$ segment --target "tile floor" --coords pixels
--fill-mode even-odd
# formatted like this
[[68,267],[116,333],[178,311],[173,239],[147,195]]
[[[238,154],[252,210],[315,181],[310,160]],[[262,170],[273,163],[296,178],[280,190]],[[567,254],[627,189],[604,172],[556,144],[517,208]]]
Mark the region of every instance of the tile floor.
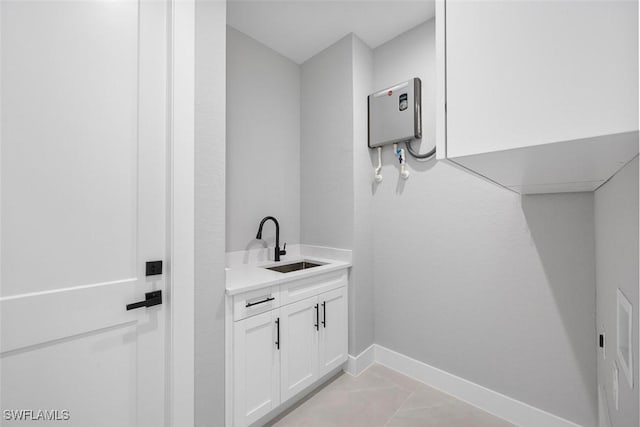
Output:
[[397,427],[505,427],[514,425],[465,403],[453,397],[380,365],[374,364],[357,377],[343,373],[336,377],[273,421],[268,425],[275,427],[338,427],[342,426],[359,427],[392,426]]

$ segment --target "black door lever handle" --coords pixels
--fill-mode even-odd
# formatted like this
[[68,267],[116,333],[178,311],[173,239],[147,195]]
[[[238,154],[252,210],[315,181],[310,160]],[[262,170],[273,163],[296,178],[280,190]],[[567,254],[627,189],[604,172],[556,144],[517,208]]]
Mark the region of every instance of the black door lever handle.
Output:
[[162,304],[162,290],[147,292],[145,295],[145,300],[129,304],[126,306],[126,310],[130,310],[139,308],[144,307],[149,307]]

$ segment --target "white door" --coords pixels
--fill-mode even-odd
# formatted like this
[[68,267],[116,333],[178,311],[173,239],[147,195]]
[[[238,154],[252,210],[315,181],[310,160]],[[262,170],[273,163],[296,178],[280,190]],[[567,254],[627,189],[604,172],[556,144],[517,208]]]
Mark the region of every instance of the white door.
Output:
[[280,308],[281,334],[281,398],[284,402],[314,382],[318,376],[318,356],[319,312],[318,297],[313,297]]
[[86,0],[82,1],[1,1],[0,8],[2,117],[1,187],[0,385],[2,425],[50,425],[41,419],[69,418],[67,422],[55,421],[54,425],[95,426],[165,426],[166,304],[127,311],[125,305],[142,300],[149,291],[165,291],[165,274],[145,277],[145,261],[166,260],[166,189],[167,137],[166,130],[167,6],[163,1]]
[[234,383],[234,425],[239,426],[249,425],[263,416],[280,404],[280,354],[279,347],[280,321],[278,315],[278,310],[273,310],[234,323]]
[[348,352],[347,309],[346,301],[347,297],[347,288],[343,287],[322,294],[318,297],[320,302],[321,318],[319,349],[320,376],[324,375],[343,364],[347,360]]

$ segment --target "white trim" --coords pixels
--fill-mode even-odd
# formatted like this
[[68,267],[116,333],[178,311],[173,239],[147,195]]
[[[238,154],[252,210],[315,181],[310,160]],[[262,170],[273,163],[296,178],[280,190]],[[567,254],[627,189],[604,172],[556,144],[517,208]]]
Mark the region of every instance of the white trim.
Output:
[[348,249],[344,249],[311,245],[301,244],[300,247],[300,252],[302,256],[309,257],[313,257],[329,259],[351,263],[352,261],[352,250]]
[[572,422],[469,381],[401,354],[379,345],[375,345],[375,361],[378,363],[447,393],[459,399],[517,425],[523,427],[578,427],[578,425]]
[[359,354],[360,355],[355,356],[349,355],[346,365],[344,370],[349,374],[355,376],[359,375],[370,366],[375,362],[376,358],[375,351],[376,346],[377,345],[373,344]]
[[446,22],[446,17],[445,13],[446,9],[445,0],[435,0],[435,18],[436,75],[436,160],[446,159],[446,113],[445,109],[446,99]]
[[605,390],[602,386],[598,386],[598,413],[599,417],[598,426],[601,427],[611,427],[609,411]]
[[[626,378],[630,388],[633,388],[633,341],[632,337],[633,325],[633,311],[631,303],[619,288],[617,290],[616,333],[616,350],[618,362]],[[627,322],[625,326],[626,332],[624,337],[620,334],[623,332],[621,323],[623,320],[621,316],[622,311],[626,314]],[[627,344],[626,351],[620,346],[624,341]],[[627,354],[622,354],[624,350]]]
[[[352,250],[301,244],[296,243],[287,245],[287,254],[281,261],[289,261],[301,257],[312,257],[328,259],[351,263],[352,259]],[[260,247],[244,250],[226,252],[226,268],[233,268],[244,265],[251,265],[273,261],[273,247]]]
[[[245,265],[254,265],[260,263],[273,262],[273,247],[260,247],[245,250],[226,252],[225,264],[226,268],[234,268]],[[300,244],[288,244],[286,249],[287,255],[281,260],[286,261],[302,256],[300,254]]]
[[194,426],[195,372],[194,362],[195,346],[195,326],[194,311],[195,289],[194,266],[195,220],[194,216],[195,194],[195,167],[194,163],[195,135],[195,0],[171,0],[170,37],[169,41],[170,55],[169,73],[170,155],[170,207],[169,260],[168,271],[171,285],[169,295],[171,316],[169,382],[169,426]]
[[26,293],[1,297],[0,298],[0,303],[12,300],[26,298],[30,298],[72,291],[76,291],[105,286],[109,286],[127,283],[129,282],[134,283],[139,279],[135,277],[133,278],[129,278],[118,280],[105,282],[101,282],[84,285],[80,285],[50,290]]
[[233,297],[225,296],[225,426],[229,427],[233,425],[233,398],[234,394],[233,385],[233,374],[234,370],[233,359]]

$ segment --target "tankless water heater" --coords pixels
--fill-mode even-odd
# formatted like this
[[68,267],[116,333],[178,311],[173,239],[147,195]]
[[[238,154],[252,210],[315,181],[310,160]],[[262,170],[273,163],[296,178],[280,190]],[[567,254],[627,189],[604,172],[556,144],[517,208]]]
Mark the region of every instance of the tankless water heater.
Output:
[[421,138],[421,81],[418,77],[379,91],[368,96],[368,109],[369,131],[368,144],[370,148]]

